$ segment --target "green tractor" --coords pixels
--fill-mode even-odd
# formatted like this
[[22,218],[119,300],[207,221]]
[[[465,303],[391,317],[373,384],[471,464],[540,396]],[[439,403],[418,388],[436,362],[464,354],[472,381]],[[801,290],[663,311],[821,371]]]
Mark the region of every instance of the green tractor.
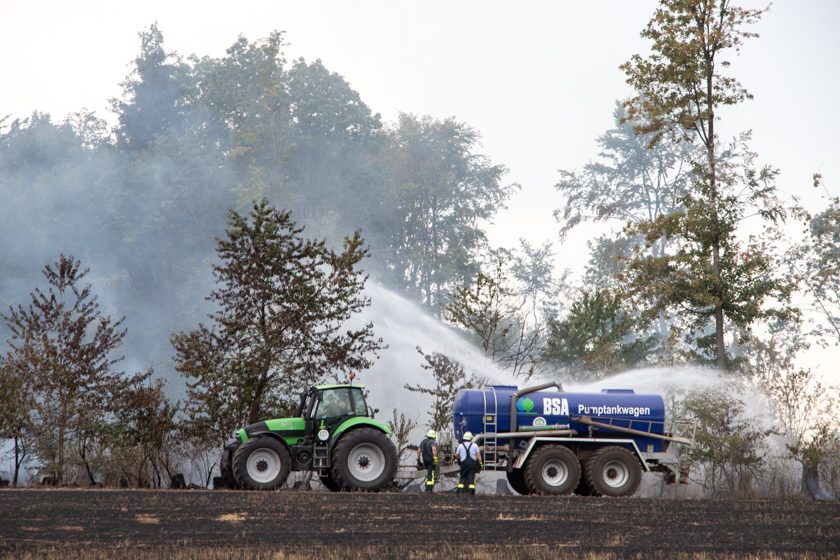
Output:
[[284,484],[291,471],[316,471],[323,485],[331,491],[352,490],[376,491],[393,484],[398,464],[396,447],[388,437],[392,430],[387,424],[373,418],[375,411],[366,405],[362,385],[315,385],[302,394],[296,417],[275,419],[254,423],[236,431],[235,439],[225,446],[221,461],[221,477],[227,487],[254,490],[272,490]]

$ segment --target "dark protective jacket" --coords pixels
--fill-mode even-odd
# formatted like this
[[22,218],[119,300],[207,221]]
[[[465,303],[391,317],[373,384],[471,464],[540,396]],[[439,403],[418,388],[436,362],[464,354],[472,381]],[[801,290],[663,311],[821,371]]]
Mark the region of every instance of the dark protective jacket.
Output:
[[424,464],[432,464],[434,455],[433,451],[433,447],[436,447],[436,441],[433,439],[428,437],[420,443],[421,458]]

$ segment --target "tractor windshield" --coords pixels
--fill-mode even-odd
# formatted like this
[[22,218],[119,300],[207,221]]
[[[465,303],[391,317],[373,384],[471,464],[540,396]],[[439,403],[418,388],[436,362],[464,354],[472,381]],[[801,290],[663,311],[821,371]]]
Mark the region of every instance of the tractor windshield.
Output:
[[334,418],[342,416],[365,416],[367,413],[367,409],[363,394],[360,388],[348,387],[326,389],[321,392],[320,401],[315,414],[316,419]]

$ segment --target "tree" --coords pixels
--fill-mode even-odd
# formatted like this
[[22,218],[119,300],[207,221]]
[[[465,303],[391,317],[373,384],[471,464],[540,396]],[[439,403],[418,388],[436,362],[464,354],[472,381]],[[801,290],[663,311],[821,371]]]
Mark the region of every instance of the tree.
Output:
[[7,359],[26,379],[31,380],[36,404],[33,425],[36,431],[36,454],[57,483],[64,483],[69,461],[69,449],[82,438],[99,436],[126,390],[137,380],[137,376],[126,376],[112,368],[122,359],[111,355],[121,346],[125,335],[121,319],[115,321],[101,313],[99,303],[90,286],[82,283],[88,273],[74,257],[61,255],[56,263],[48,265],[42,270],[48,284],[46,291],[38,289],[31,293],[29,305],[10,308],[9,315],[2,315],[12,333],[9,342],[11,349]]
[[[785,218],[786,210],[776,197],[774,179],[777,171],[767,168],[756,170],[754,164],[755,154],[747,148],[744,136],[721,153],[718,163],[717,193],[713,208],[701,198],[689,193],[685,200],[685,209],[651,222],[639,224],[633,231],[644,235],[648,248],[664,237],[677,246],[660,256],[649,255],[637,248],[622,278],[628,282],[626,292],[642,307],[642,318],[649,320],[670,312],[679,311],[684,317],[681,329],[686,341],[692,349],[689,355],[696,361],[714,363],[721,369],[737,369],[742,361],[727,354],[722,319],[728,322],[736,343],[743,343],[750,335],[750,329],[759,320],[793,320],[799,312],[789,304],[796,283],[783,273],[778,249],[782,235],[777,223]],[[766,218],[766,231],[743,238],[739,228],[746,219],[759,216]]]
[[425,362],[421,367],[425,370],[432,372],[434,387],[430,388],[419,385],[404,385],[407,390],[429,395],[434,399],[429,409],[429,427],[437,431],[442,430],[451,425],[455,395],[460,389],[475,388],[478,384],[478,380],[472,375],[467,375],[462,365],[440,353],[424,354],[421,348],[417,346],[416,351],[424,358]]
[[402,458],[405,452],[411,448],[410,440],[409,440],[412,430],[417,427],[417,420],[406,416],[404,412],[399,412],[394,408],[392,414],[392,419],[389,423],[393,433],[397,450],[397,457]]
[[[538,358],[538,350],[543,338],[543,330],[536,302],[543,291],[551,291],[554,281],[546,263],[549,254],[547,245],[536,253],[526,242],[521,241],[526,251],[524,256],[505,250],[490,251],[487,264],[481,264],[474,281],[458,286],[449,297],[449,302],[446,307],[446,319],[462,329],[471,337],[477,340],[485,354],[494,362],[509,370],[515,376],[531,377],[536,370]],[[507,270],[513,258],[512,274],[521,282],[515,287],[510,281]]]
[[603,289],[591,291],[583,290],[578,300],[572,303],[568,316],[562,320],[553,319],[549,321],[549,331],[546,344],[542,351],[542,358],[564,369],[574,376],[581,378],[599,378],[609,373],[636,366],[644,362],[655,344],[655,338],[636,335],[637,323],[623,307],[620,296]]
[[762,450],[764,442],[771,431],[758,428],[755,423],[744,416],[745,403],[734,395],[738,391],[733,387],[694,390],[685,396],[683,404],[689,418],[696,422],[695,444],[691,455],[694,461],[704,467],[704,487],[714,492],[724,491],[731,495],[748,492],[761,477],[764,458]]
[[[699,140],[705,154],[693,166],[695,181],[683,202],[684,210],[640,225],[638,231],[646,236],[648,247],[665,238],[682,244],[675,256],[638,258],[633,264],[638,272],[636,287],[646,291],[657,312],[668,307],[685,306],[703,322],[713,319],[714,327],[711,344],[701,339],[700,346],[709,350],[719,369],[728,369],[725,336],[725,318],[743,329],[761,316],[760,307],[767,298],[785,299],[786,287],[777,279],[767,280],[773,266],[757,242],[744,250],[736,240],[736,230],[748,204],[753,204],[760,216],[772,224],[785,216],[776,200],[773,182],[776,171],[766,167],[757,172],[752,166],[754,154],[740,150],[741,166],[736,166],[739,153],[721,154],[715,127],[722,107],[735,105],[750,98],[750,93],[734,78],[724,73],[730,62],[724,58],[727,52],[738,53],[745,39],[757,36],[745,28],[760,18],[764,10],[743,9],[726,0],[660,0],[660,6],[641,35],[653,41],[651,54],[646,58],[636,54],[621,67],[638,95],[626,102],[627,118],[635,123],[637,132],[650,135],[650,147],[669,135],[686,141]],[[739,178],[736,168],[744,171]]]
[[801,332],[799,324],[784,323],[776,326],[770,336],[764,340],[753,338],[745,349],[749,358],[748,372],[768,397],[781,426],[781,433],[791,457],[803,465],[802,490],[808,492],[807,483],[810,472],[815,474],[821,464],[825,464],[836,450],[828,446],[822,446],[830,436],[839,395],[836,388],[828,386],[814,370],[797,365],[798,354],[810,347]]
[[19,479],[20,469],[31,453],[32,449],[33,419],[33,413],[36,404],[32,387],[34,381],[27,376],[28,372],[26,368],[17,368],[11,360],[0,357],[0,439],[11,439],[13,444],[13,469],[11,485],[17,488]]
[[[828,207],[814,215],[804,214],[805,225],[804,240],[793,247],[789,253],[788,261],[791,266],[791,274],[812,298],[817,315],[823,317],[824,321],[818,325],[815,334],[840,345],[840,197],[828,197]],[[814,187],[822,186],[822,177],[818,174],[814,174]]]
[[117,130],[117,137],[120,144],[131,150],[143,150],[154,140],[155,136],[168,128],[180,125],[187,94],[184,77],[188,67],[177,56],[166,52],[163,47],[163,36],[157,25],[153,23],[148,30],[140,33],[141,45],[140,55],[134,60],[134,73],[122,83],[123,91],[123,100],[115,99],[111,101],[113,110],[118,115],[119,123]]
[[249,217],[230,211],[226,238],[218,240],[217,250],[220,262],[213,268],[217,286],[207,298],[219,308],[211,317],[212,327],[201,325],[193,331],[173,334],[171,340],[176,352],[176,369],[187,379],[189,399],[186,412],[223,441],[232,426],[256,422],[268,415],[293,411],[299,393],[314,382],[337,376],[337,370],[361,370],[369,367],[382,345],[373,335],[373,325],[369,323],[341,332],[346,323],[371,303],[361,294],[367,277],[357,266],[368,255],[359,232],[346,239],[341,253],[330,249],[323,240],[310,240],[302,237],[303,228],[297,226],[288,212],[275,209],[264,199],[254,203]]
[[140,383],[125,394],[115,418],[114,425],[113,451],[117,458],[122,477],[126,480],[130,480],[137,486],[163,487],[164,475],[171,481],[175,473],[173,455],[178,446],[176,442],[180,437],[176,420],[179,406],[171,402],[164,393],[165,381],[159,380],[153,383]]
[[446,303],[445,297],[452,285],[474,273],[476,256],[486,240],[481,224],[492,218],[518,186],[514,185],[505,186],[500,182],[507,171],[502,165],[493,165],[486,156],[474,153],[479,140],[478,133],[468,126],[451,119],[440,121],[427,117],[421,118],[401,113],[398,123],[388,131],[387,149],[383,151],[389,184],[389,199],[383,209],[391,215],[385,264],[400,287],[433,310],[439,317]]
[[598,138],[599,160],[586,164],[580,172],[561,170],[555,189],[565,197],[565,207],[554,211],[555,219],[561,224],[561,237],[583,221],[602,222],[619,222],[622,226],[655,220],[660,216],[666,216],[682,207],[682,201],[690,186],[692,178],[691,162],[695,151],[691,144],[675,141],[666,135],[652,145],[650,134],[635,134],[637,124],[630,120],[623,104],[618,103],[614,113],[615,126]]

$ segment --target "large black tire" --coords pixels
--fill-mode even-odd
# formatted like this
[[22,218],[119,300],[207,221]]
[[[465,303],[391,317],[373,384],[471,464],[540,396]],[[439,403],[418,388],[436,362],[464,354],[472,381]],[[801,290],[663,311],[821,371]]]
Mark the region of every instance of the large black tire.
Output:
[[598,450],[586,461],[585,477],[594,494],[615,497],[632,496],[637,490],[641,482],[642,468],[638,459],[628,450],[622,447],[610,446]]
[[233,457],[233,472],[237,482],[243,488],[249,490],[272,490],[282,485],[288,477],[290,471],[291,461],[288,450],[282,443],[270,436],[260,436],[249,440],[239,446]]
[[357,428],[343,435],[335,445],[332,455],[332,479],[344,489],[351,490],[377,491],[389,485],[393,482],[398,466],[396,447],[385,434],[375,429],[367,428]]
[[580,463],[574,453],[563,445],[552,444],[543,446],[534,451],[528,459],[524,469],[524,477],[526,485],[533,493],[543,495],[564,495],[572,493],[577,486],[581,475]]
[[221,482],[218,488],[241,489],[241,487],[235,478],[233,471],[233,456],[240,445],[239,441],[226,446],[224,447],[220,462],[220,477]]
[[593,489],[589,484],[586,478],[585,473],[585,461],[581,461],[581,473],[580,479],[578,485],[574,491],[574,494],[580,496],[590,496],[594,495]]
[[338,492],[342,490],[342,486],[334,480],[331,474],[326,475],[328,476],[321,476],[317,478],[323,486],[327,489],[332,492]]
[[506,472],[507,481],[512,489],[520,495],[529,495],[531,492],[525,482],[523,469],[514,469],[514,470]]

